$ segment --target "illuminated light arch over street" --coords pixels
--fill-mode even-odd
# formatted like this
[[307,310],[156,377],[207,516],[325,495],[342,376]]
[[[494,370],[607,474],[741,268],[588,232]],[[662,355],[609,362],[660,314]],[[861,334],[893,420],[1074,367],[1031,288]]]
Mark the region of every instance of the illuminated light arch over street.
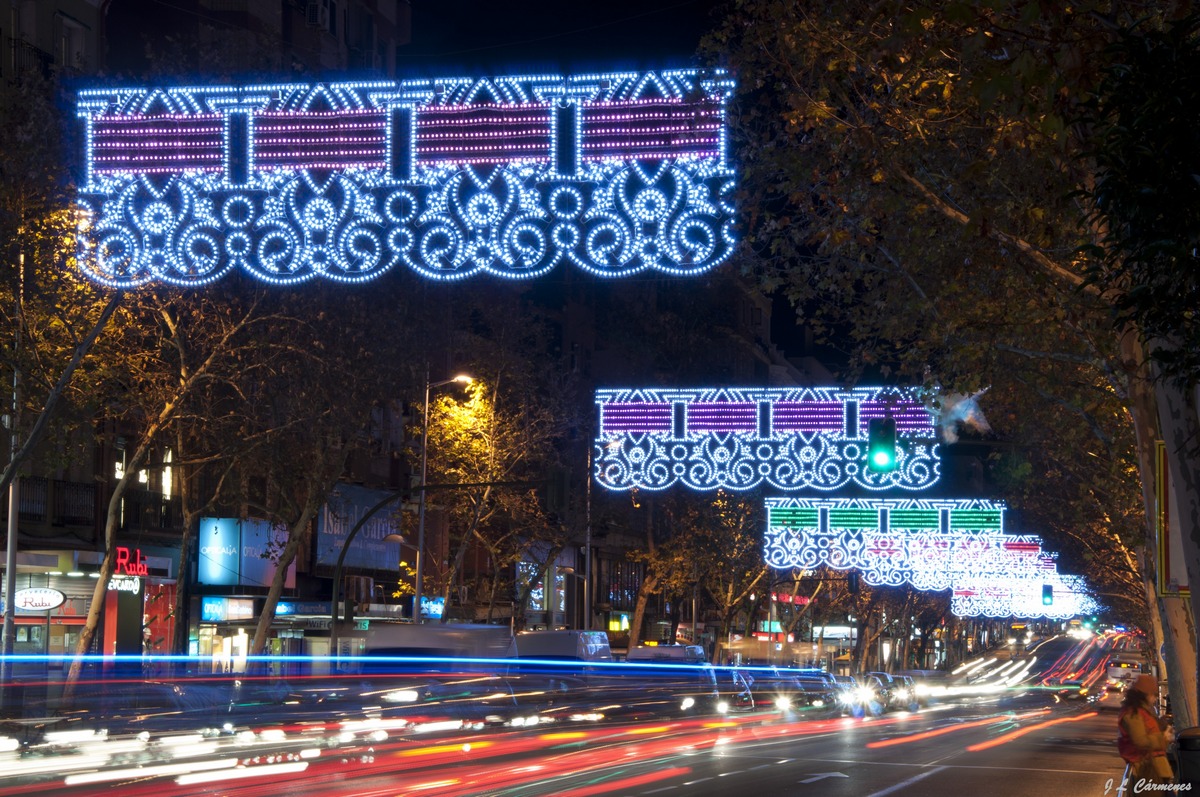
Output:
[[[857,498],[820,498],[791,497],[766,499],[768,522],[764,542],[765,563],[771,568],[809,570],[824,566],[837,570],[858,570],[864,582],[876,586],[900,586],[906,584],[923,591],[952,591],[952,613],[961,616],[1064,618],[1089,613],[1097,607],[1080,577],[1058,574],[1055,554],[1044,551],[1038,536],[1006,534],[1004,530],[1004,504],[983,499]],[[1042,585],[1052,585],[1055,600],[1049,606],[1042,603]]]
[[514,279],[535,278],[562,263],[608,278],[647,272],[674,275],[701,274],[726,260],[734,248],[734,174],[728,159],[726,106],[733,82],[720,71],[674,71],[249,86],[86,90],[79,94],[78,112],[86,127],[86,177],[81,191],[80,266],[90,278],[113,287],[131,287],[155,281],[198,287],[238,269],[269,283],[292,284],[320,278],[357,284],[402,265],[432,279],[454,280],[482,274]]
[[[697,490],[748,490],[764,486],[783,491],[807,489],[923,490],[937,483],[941,469],[932,413],[920,402],[917,391],[897,388],[818,388],[605,389],[596,392],[599,420],[594,452],[594,476],[598,484],[612,490],[662,490],[681,485]],[[892,472],[874,472],[866,466],[868,425],[871,419],[889,417],[896,421],[898,465]]]

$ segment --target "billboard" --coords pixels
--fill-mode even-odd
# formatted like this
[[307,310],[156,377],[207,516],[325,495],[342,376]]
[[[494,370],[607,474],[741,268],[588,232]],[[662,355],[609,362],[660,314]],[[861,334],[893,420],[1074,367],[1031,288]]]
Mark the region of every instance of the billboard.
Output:
[[722,70],[684,70],[567,75],[425,78],[398,81],[82,90],[76,108],[85,125],[85,181],[80,190],[79,265],[89,278],[110,286],[127,288],[151,282],[200,287],[235,270],[281,286],[319,279],[357,284],[396,268],[407,268],[431,279],[454,280],[478,274],[517,279],[537,277],[562,264],[610,278],[645,272],[683,276],[707,271],[730,257],[734,244],[734,173],[728,161],[726,107],[733,83]]
[[[318,516],[316,564],[333,567],[344,549],[343,566],[371,569],[396,569],[401,558],[400,543],[384,541],[387,535],[402,534],[400,510],[396,504],[369,516],[370,510],[393,493],[349,484],[339,484],[334,490]],[[348,537],[352,530],[365,516],[366,519],[352,540]]]
[[[277,556],[287,539],[287,528],[273,526],[265,520],[205,517],[200,519],[198,539],[197,579],[200,584],[215,586],[248,586],[269,587],[275,575]],[[289,566],[284,587],[295,588],[296,564],[294,560]]]

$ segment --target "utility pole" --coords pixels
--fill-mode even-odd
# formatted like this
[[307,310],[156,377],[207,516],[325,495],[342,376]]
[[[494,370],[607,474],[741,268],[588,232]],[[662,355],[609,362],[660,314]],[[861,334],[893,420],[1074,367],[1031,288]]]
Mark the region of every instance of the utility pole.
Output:
[[[19,500],[20,478],[15,473],[9,485],[9,492],[3,628],[2,635],[2,650],[3,660],[0,672],[0,683],[7,683],[11,674],[11,657],[14,648],[15,632],[15,606],[16,566],[18,539]],[[18,424],[20,404],[21,373],[18,360],[22,343],[23,311],[23,291],[25,255],[20,253],[18,265],[18,286],[15,305],[16,321],[16,332],[11,410],[7,420],[10,437],[10,463],[14,461],[19,448]]]

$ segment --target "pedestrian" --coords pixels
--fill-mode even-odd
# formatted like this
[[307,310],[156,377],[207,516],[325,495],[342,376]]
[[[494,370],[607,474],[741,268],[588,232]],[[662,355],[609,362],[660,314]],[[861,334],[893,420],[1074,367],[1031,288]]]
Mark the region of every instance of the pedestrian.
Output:
[[1118,752],[1129,765],[1130,783],[1136,793],[1142,791],[1138,784],[1168,784],[1174,782],[1174,774],[1167,756],[1166,719],[1157,715],[1156,706],[1159,692],[1157,680],[1150,674],[1141,674],[1127,690],[1121,704],[1121,710],[1118,720]]

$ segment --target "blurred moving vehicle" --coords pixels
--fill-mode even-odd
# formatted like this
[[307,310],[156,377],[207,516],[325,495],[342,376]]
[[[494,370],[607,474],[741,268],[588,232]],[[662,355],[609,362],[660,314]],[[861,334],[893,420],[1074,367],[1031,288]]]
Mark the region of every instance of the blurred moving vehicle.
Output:
[[356,657],[370,664],[372,658],[387,657],[433,659],[468,659],[491,660],[515,658],[517,654],[516,640],[508,626],[479,624],[429,624],[386,623],[371,625],[365,645],[366,657]]
[[599,661],[610,662],[614,660],[606,633],[602,631],[564,630],[547,630],[543,631],[522,631],[515,636],[516,654],[519,658],[533,658],[551,660],[594,662]]
[[718,713],[721,699],[716,670],[707,660],[703,646],[672,644],[647,646],[640,645],[630,649],[626,655],[626,667],[616,667],[613,672],[625,679],[632,678],[641,684],[640,688],[650,700],[662,700],[662,708],[668,713]]
[[817,670],[796,670],[772,667],[755,667],[745,671],[752,690],[756,706],[773,707],[779,710],[800,713],[830,715],[839,711],[837,686],[827,674]]
[[917,681],[910,675],[896,675],[892,678],[897,682],[898,686],[893,702],[902,708],[909,711],[918,711],[921,705]]
[[721,713],[740,712],[753,710],[756,706],[753,691],[747,677],[738,669],[730,667],[717,668],[718,694],[717,712]]
[[878,716],[887,710],[891,700],[890,687],[875,673],[866,673],[857,677],[858,685],[855,695],[856,711],[863,715]]

